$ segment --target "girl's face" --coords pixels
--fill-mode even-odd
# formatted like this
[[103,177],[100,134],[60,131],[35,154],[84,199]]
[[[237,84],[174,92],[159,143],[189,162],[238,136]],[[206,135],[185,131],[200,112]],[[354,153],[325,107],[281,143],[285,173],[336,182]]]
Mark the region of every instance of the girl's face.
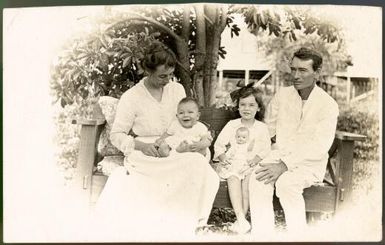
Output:
[[158,66],[155,71],[149,73],[148,80],[151,85],[151,86],[155,87],[160,88],[164,87],[170,80],[174,75],[173,74],[175,68],[173,67],[165,67],[165,65],[160,65],[162,66]]
[[249,120],[254,119],[256,114],[259,110],[260,109],[258,104],[256,101],[254,96],[252,95],[249,96],[244,98],[240,98],[239,103],[239,112],[241,116],[241,118],[245,120]]

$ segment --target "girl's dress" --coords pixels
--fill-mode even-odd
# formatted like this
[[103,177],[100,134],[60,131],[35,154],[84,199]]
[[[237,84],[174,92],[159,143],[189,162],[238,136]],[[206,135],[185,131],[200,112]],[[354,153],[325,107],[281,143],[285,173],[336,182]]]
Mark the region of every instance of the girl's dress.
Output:
[[231,176],[235,176],[240,179],[244,179],[251,169],[250,165],[247,161],[253,158],[256,153],[251,149],[250,149],[249,145],[254,143],[251,141],[247,142],[244,144],[237,144],[235,141],[231,142],[228,150],[226,154],[230,163],[232,164],[222,166],[218,173],[221,178],[226,179]]
[[[262,159],[268,155],[270,151],[270,139],[267,127],[265,124],[259,121],[255,120],[253,125],[249,129],[249,135],[251,140],[245,144],[237,144],[235,141],[235,136],[237,129],[244,126],[239,119],[232,120],[227,123],[220,133],[214,145],[214,160],[217,160],[219,155],[225,153],[231,163],[230,165],[226,165],[218,164],[216,170],[218,174],[221,178],[226,179],[232,176],[236,176],[241,179],[244,179],[247,174],[250,173],[251,169],[246,161],[253,158],[256,154]],[[250,148],[250,144],[254,144]]]

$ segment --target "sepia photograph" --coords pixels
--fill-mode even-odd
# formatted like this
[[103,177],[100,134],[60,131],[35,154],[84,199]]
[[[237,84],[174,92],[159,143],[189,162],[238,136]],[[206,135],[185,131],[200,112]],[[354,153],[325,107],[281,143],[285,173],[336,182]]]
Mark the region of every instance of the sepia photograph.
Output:
[[229,3],[137,4],[114,5],[7,7],[3,9],[3,236],[5,243],[48,242],[382,242],[382,29],[382,7],[358,5],[317,5]]

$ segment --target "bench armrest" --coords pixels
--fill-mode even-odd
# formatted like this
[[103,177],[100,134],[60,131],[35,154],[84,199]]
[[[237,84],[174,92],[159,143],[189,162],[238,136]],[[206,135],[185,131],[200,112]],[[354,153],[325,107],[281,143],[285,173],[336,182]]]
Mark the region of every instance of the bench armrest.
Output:
[[99,139],[101,133],[105,125],[105,119],[94,119],[90,120],[80,119],[75,120],[71,122],[80,125],[80,138],[79,151],[76,166],[76,173],[73,179],[74,183],[78,192],[79,198],[83,200],[79,200],[82,204],[88,205],[90,200],[90,191],[92,184],[92,177],[94,165],[97,160],[97,146]]
[[366,136],[358,134],[342,131],[336,131],[335,137],[338,139],[342,140],[355,141],[361,141],[365,140]]
[[73,119],[72,122],[72,124],[87,125],[92,125],[97,126],[102,125],[106,123],[106,120],[104,119]]

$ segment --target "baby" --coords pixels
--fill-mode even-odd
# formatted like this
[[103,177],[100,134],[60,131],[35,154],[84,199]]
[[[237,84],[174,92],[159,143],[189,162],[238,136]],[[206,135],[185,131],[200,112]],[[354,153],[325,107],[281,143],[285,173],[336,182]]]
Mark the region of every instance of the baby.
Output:
[[237,176],[240,179],[244,179],[245,177],[255,165],[251,165],[251,160],[254,156],[253,151],[254,143],[254,139],[250,141],[250,133],[248,127],[241,127],[236,130],[235,139],[230,142],[230,147],[226,153],[226,161],[223,162],[227,164],[224,168],[222,168],[219,174],[222,178],[226,179],[233,175]]
[[206,126],[202,123],[198,121],[200,116],[199,107],[198,103],[192,98],[186,97],[181,100],[178,105],[176,114],[177,120],[173,121],[168,129],[156,142],[159,148],[158,149],[159,154],[163,157],[169,156],[172,149],[179,153],[186,152],[198,152],[205,156],[208,156],[208,148],[211,144],[212,140],[211,136]]

